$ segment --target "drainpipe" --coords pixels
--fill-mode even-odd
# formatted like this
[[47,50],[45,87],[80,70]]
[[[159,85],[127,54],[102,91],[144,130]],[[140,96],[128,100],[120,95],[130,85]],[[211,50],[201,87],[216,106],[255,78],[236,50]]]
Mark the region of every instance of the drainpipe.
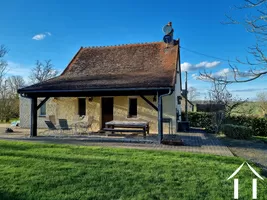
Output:
[[163,116],[162,103],[162,98],[165,96],[171,95],[174,92],[170,89],[169,88],[169,92],[165,94],[159,95],[158,93],[158,137],[159,143],[161,143],[163,138],[163,125],[162,120]]

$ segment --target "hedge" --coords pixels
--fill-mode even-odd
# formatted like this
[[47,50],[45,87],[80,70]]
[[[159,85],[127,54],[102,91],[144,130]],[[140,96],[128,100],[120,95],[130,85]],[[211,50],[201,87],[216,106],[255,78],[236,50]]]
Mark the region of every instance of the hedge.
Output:
[[221,129],[221,130],[227,137],[235,139],[250,139],[252,136],[252,132],[253,132],[251,128],[249,127],[238,125],[228,124],[224,124]]
[[[250,117],[244,116],[229,116],[231,117],[227,117],[224,121],[224,124],[230,124],[244,126],[251,128],[253,135],[258,136],[262,136],[267,137],[267,119],[265,118]],[[215,131],[216,122],[215,124],[216,115],[215,113],[195,112],[189,112],[188,114],[188,118],[191,127],[199,127],[204,128],[209,132],[213,132],[214,129]],[[184,118],[184,115],[182,115],[182,118]]]
[[[189,112],[188,115],[188,121],[190,122],[190,126],[192,127],[196,127],[205,128],[206,131],[209,132],[214,132],[215,113],[199,112]],[[182,117],[183,119],[183,114]]]
[[225,123],[230,123],[232,124],[246,126],[251,128],[253,132],[253,135],[258,136],[262,136],[267,137],[267,119],[265,118],[250,117],[242,116],[232,116],[225,119]]

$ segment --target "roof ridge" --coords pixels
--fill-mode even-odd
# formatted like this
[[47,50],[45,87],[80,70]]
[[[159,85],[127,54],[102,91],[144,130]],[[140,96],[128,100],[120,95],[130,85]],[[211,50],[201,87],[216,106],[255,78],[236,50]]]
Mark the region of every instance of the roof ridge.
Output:
[[85,49],[88,48],[86,49],[101,48],[105,48],[120,47],[131,46],[146,45],[151,44],[155,44],[164,43],[161,41],[156,41],[152,42],[148,42],[136,43],[122,44],[118,44],[103,46],[92,46],[84,47]]

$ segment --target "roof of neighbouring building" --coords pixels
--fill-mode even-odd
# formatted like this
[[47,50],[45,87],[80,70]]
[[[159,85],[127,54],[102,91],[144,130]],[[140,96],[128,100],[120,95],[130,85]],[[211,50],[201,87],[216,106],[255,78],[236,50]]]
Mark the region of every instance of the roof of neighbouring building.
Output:
[[81,48],[77,53],[61,75],[52,79],[36,84],[20,89],[18,93],[23,93],[27,91],[40,90],[44,91],[55,90],[82,90],[108,88],[144,88],[167,87],[174,87],[176,79],[176,75],[179,49],[177,45],[166,47],[166,44],[162,42],[153,42],[155,43],[131,44],[116,46],[91,47]]

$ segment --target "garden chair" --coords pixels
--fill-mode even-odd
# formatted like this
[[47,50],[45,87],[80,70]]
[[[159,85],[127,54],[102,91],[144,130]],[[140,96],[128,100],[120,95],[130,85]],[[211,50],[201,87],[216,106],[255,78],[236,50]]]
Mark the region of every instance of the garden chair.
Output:
[[75,115],[73,118],[71,125],[71,127],[74,127],[74,134],[78,132],[79,124],[81,122],[82,118],[80,115]]
[[59,124],[60,128],[62,131],[63,134],[65,130],[66,131],[67,130],[68,131],[72,131],[72,128],[70,128],[66,119],[59,119]]
[[55,134],[59,133],[57,132],[61,130],[59,129],[50,121],[45,121],[46,126],[47,124],[48,130],[49,131],[50,131],[54,133]]
[[[84,132],[87,132],[89,128],[90,129],[91,129],[92,132],[92,126],[94,119],[94,117],[92,116],[88,117],[87,115],[86,120],[87,121],[82,122],[80,125],[80,127],[84,129]],[[88,133],[89,135],[89,132]]]
[[[86,115],[82,117],[82,119],[75,123],[75,131],[79,132],[80,136],[81,135],[81,131],[83,131],[83,129],[83,128],[88,121],[88,115],[87,117]],[[80,130],[81,128],[82,130]]]
[[78,130],[81,128],[81,124],[85,123],[87,120],[87,116],[85,116],[75,115],[73,118],[73,122],[71,126],[74,127],[74,134],[77,133],[81,134],[82,133]]

